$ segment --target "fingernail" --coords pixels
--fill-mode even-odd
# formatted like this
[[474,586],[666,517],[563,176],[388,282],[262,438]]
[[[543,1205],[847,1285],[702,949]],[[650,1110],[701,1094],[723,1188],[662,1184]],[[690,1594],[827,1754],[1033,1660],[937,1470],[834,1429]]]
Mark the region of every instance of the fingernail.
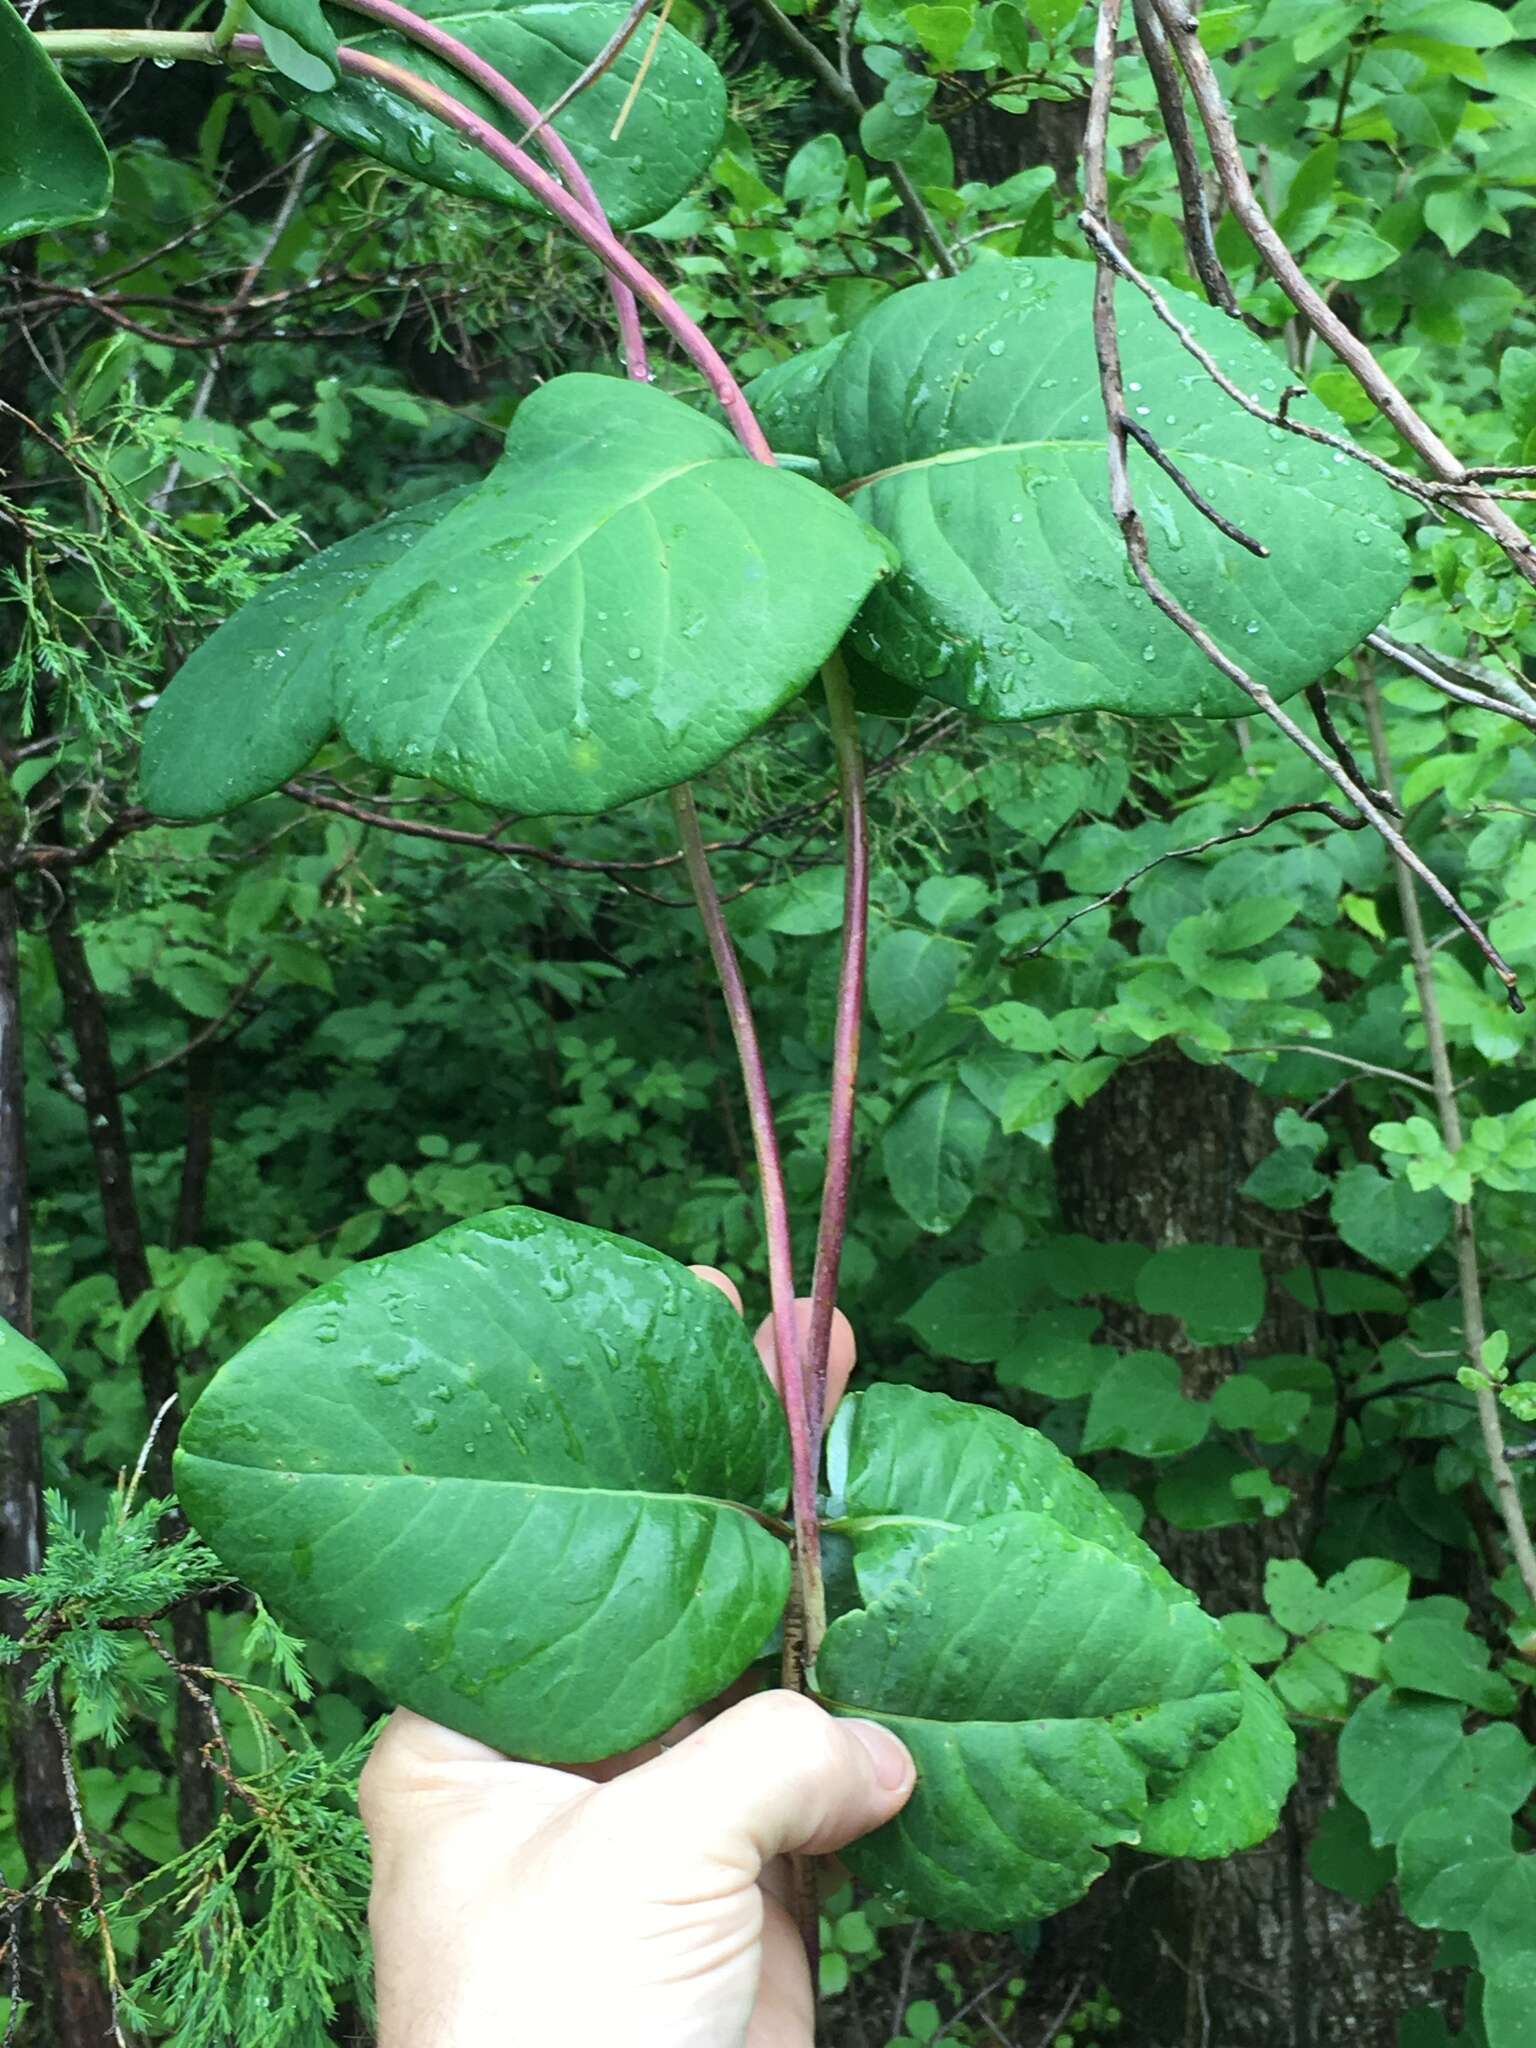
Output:
[[909,1752],[899,1739],[878,1723],[860,1719],[851,1719],[845,1723],[870,1754],[878,1783],[884,1790],[893,1791],[905,1786],[913,1776],[914,1768]]

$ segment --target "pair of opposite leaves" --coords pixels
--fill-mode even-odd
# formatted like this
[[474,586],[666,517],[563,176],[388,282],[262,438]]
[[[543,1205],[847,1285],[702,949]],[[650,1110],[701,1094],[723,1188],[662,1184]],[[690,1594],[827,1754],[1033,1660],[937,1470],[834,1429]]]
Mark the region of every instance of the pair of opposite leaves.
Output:
[[[776,446],[818,460],[823,484],[749,460],[721,425],[652,388],[586,374],[559,376],[521,404],[499,464],[482,483],[395,514],[270,585],[197,651],[164,692],[144,731],[144,797],[170,816],[211,816],[268,791],[303,768],[333,731],[375,766],[425,777],[515,814],[595,813],[703,772],[774,715],[842,641],[883,675],[994,719],[1026,719],[1077,709],[1231,716],[1247,703],[1135,586],[1107,503],[1103,428],[1090,326],[1091,266],[1062,259],[1022,262],[986,257],[963,275],[897,292],[846,337],[778,369],[750,388]],[[1187,607],[1283,697],[1325,673],[1391,608],[1407,577],[1397,501],[1378,477],[1342,456],[1266,427],[1228,401],[1138,296],[1121,295],[1129,401],[1193,483],[1270,547],[1259,560],[1216,531],[1138,449],[1131,454],[1156,568]],[[1241,385],[1272,396],[1282,367],[1263,345],[1211,309],[1186,306],[1185,317]]]
[[[336,71],[337,40],[405,67],[462,102],[510,141],[518,142],[525,126],[436,58],[340,6],[322,7],[319,0],[261,0],[249,12],[274,70],[265,76],[307,118],[411,178],[466,196],[522,207],[535,205],[513,178],[452,130],[375,81]],[[651,49],[643,83],[615,136],[649,41],[637,36],[557,118],[558,131],[578,153],[611,222],[622,231],[657,219],[688,192],[709,167],[723,136],[727,90],[716,66],[694,43],[667,24]],[[0,241],[95,219],[107,209],[112,191],[111,161],[90,117],[8,0],[0,0],[0,65],[7,79],[6,148],[0,164]],[[466,45],[542,107],[551,105],[598,58],[628,10],[610,0],[416,0],[412,9]]]
[[[177,1492],[193,1524],[239,1577],[393,1699],[516,1754],[543,1761],[594,1759],[643,1742],[719,1692],[764,1652],[789,1592],[789,1554],[771,1523],[785,1513],[789,1466],[783,1419],[740,1321],[717,1292],[659,1253],[600,1231],[513,1207],[460,1224],[411,1249],[355,1267],[283,1314],[219,1372],[188,1418],[177,1457]],[[1096,1487],[1044,1438],[1004,1416],[904,1386],[879,1386],[844,1403],[829,1445],[827,1517],[834,1617],[814,1677],[826,1705],[886,1720],[914,1750],[921,1782],[904,1814],[848,1854],[858,1873],[911,1911],[954,1924],[1003,1927],[1059,1910],[1085,1891],[1118,1841],[1166,1854],[1225,1854],[1268,1833],[1292,1777],[1292,1740],[1270,1693]]]

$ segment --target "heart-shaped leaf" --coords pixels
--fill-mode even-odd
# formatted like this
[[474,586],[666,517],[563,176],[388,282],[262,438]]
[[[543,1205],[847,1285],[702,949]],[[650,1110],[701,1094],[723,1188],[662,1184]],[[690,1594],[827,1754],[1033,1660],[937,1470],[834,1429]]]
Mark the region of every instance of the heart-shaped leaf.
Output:
[[338,702],[343,736],[365,757],[523,814],[592,813],[674,784],[712,765],[787,702],[832,650],[889,558],[877,536],[815,484],[747,458],[724,427],[649,386],[578,373],[551,380],[518,409],[503,458],[489,479],[375,581],[353,611]]
[[335,668],[349,609],[373,580],[468,494],[460,488],[405,509],[315,555],[261,590],[192,654],[164,690],[144,724],[140,782],[147,807],[167,817],[206,819],[270,792],[302,769],[335,728]]
[[[824,479],[897,544],[903,568],[863,611],[852,645],[896,678],[995,719],[1028,719],[1073,709],[1105,708],[1133,714],[1237,715],[1249,703],[1148,600],[1133,578],[1107,500],[1104,424],[1091,327],[1092,266],[1065,259],[1018,261],[985,257],[960,276],[897,292],[859,324],[822,379],[815,413]],[[1135,291],[1123,289],[1117,302],[1129,406],[1203,496],[1271,550],[1259,560],[1215,529],[1144,452],[1131,448],[1131,468],[1157,574],[1218,641],[1283,698],[1323,674],[1388,612],[1408,580],[1398,499],[1360,464],[1257,421],[1222,393]],[[1283,361],[1216,310],[1181,300],[1180,315],[1241,387],[1273,407],[1287,378]],[[1298,416],[1336,426],[1322,407],[1305,405]]]
[[41,1393],[65,1391],[68,1384],[65,1374],[51,1358],[5,1319],[0,1317],[0,1406]]
[[[612,134],[651,41],[650,28],[630,40],[612,63],[561,112],[554,125],[580,158],[613,225],[621,231],[660,218],[703,176],[723,139],[726,95],[723,79],[709,56],[669,24],[663,28],[638,93],[617,138]],[[415,9],[490,63],[541,108],[550,106],[603,51],[628,9],[605,0],[539,0],[523,5],[497,4],[497,0],[422,0]],[[278,88],[310,118],[407,175],[453,192],[519,206],[536,205],[517,182],[463,138],[380,84],[348,74],[327,90],[306,92],[282,81]],[[347,44],[398,63],[464,103],[510,140],[519,142],[526,127],[433,56],[391,32],[374,29],[338,8],[328,18]]]
[[82,105],[8,0],[0,0],[0,68],[6,80],[3,139],[0,143],[0,242],[93,219],[106,210],[112,191],[111,163],[101,138]]
[[736,1677],[761,1649],[780,1614],[790,1581],[787,1551],[753,1514],[780,1512],[789,1480],[783,1420],[741,1322],[718,1292],[657,1252],[600,1231],[513,1207],[464,1222],[409,1250],[357,1266],[284,1313],[218,1373],[186,1421],[176,1464],[178,1494],[195,1527],[243,1581],[399,1703],[535,1761],[595,1759],[653,1736]]
[[838,1617],[828,1632],[816,1664],[816,1691],[830,1707],[880,1720],[901,1735],[918,1763],[919,1789],[896,1819],[843,1852],[852,1871],[908,1911],[946,1924],[998,1928],[1057,1912],[1076,1899],[1105,1867],[1104,1847],[1136,1839],[1152,1798],[1236,1725],[1242,1709],[1231,1660],[1217,1625],[1190,1600],[1171,1600],[1147,1575],[1041,1514],[1017,1513],[987,1519],[937,1545],[863,1610]]

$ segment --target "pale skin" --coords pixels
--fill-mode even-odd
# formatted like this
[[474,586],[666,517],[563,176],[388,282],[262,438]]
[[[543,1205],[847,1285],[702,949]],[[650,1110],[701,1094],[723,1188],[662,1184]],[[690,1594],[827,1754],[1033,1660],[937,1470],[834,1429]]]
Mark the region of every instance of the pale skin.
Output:
[[[831,1853],[891,1818],[910,1796],[915,1774],[904,1745],[875,1723],[832,1717],[807,1699],[775,1690],[690,1716],[659,1742],[605,1764],[566,1769],[520,1763],[401,1709],[393,1715],[364,1772],[360,1802],[375,1854],[370,1919],[376,1958],[380,2048],[725,2048],[812,2048],[813,1998],[804,1947],[782,1899],[787,1855]],[[851,1329],[838,1314],[829,1365],[828,1404],[840,1397],[856,1361]],[[766,1370],[778,1384],[770,1324],[755,1339]],[[742,1306],[726,1275],[698,1266],[696,1272]]]

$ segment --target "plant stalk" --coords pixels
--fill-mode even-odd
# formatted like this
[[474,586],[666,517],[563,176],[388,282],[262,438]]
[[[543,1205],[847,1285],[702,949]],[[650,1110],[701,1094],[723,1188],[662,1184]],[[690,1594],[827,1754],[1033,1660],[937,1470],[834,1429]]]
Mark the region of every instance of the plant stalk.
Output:
[[854,1125],[867,949],[869,868],[869,842],[864,765],[854,702],[843,657],[835,652],[823,666],[822,676],[837,762],[844,826],[845,864],[844,911],[829,1108],[827,1153],[812,1286],[810,1319],[805,1358],[815,1451],[818,1455],[826,1417],[826,1392],[831,1333],[846,1226],[853,1157]]
[[[1428,1052],[1441,1135],[1449,1152],[1460,1151],[1463,1132],[1448,1044],[1434,976],[1433,958],[1412,873],[1399,858],[1392,862],[1404,932],[1407,939]],[[1516,1479],[1508,1459],[1497,1392],[1487,1383],[1474,1389],[1480,1429],[1499,1511],[1522,1584],[1532,1607],[1536,1609],[1536,1552]],[[1472,1205],[1453,1204],[1453,1223],[1462,1316],[1463,1346],[1470,1364],[1486,1377],[1484,1361],[1487,1328]],[[1369,730],[1377,783],[1396,800],[1396,790],[1379,693],[1370,677],[1362,677],[1361,698]]]
[[826,1625],[816,1493],[816,1452],[795,1307],[790,1226],[783,1174],[761,1046],[741,969],[708,864],[691,789],[684,783],[670,793],[679,835],[730,1022],[744,1084],[761,1188],[780,1386],[790,1436],[797,1600],[805,1634],[795,1650],[798,1690]]

